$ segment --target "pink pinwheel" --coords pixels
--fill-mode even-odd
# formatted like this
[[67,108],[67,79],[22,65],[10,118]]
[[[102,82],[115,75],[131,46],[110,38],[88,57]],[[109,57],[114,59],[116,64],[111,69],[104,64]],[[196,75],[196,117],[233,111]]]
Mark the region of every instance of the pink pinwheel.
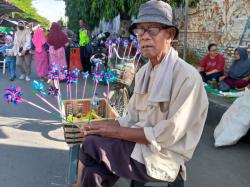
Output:
[[94,88],[93,97],[95,96],[98,83],[103,80],[103,75],[100,73],[93,73],[93,79],[95,84]]
[[109,71],[107,72],[105,72],[104,77],[105,82],[106,80],[107,86],[107,99],[109,100],[110,85],[110,83],[115,81],[116,78],[113,72]]
[[74,82],[75,84],[75,90],[76,88],[75,92],[76,90],[75,95],[75,99],[77,99],[78,87],[78,79],[80,71],[79,69],[75,68],[72,72],[73,76],[75,80]]

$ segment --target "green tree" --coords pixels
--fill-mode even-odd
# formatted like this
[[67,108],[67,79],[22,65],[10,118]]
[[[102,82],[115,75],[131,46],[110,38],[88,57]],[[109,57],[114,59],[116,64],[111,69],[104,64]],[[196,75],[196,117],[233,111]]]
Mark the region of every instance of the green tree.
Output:
[[25,12],[23,13],[15,13],[15,16],[21,19],[28,19],[37,20],[41,25],[45,26],[49,26],[50,22],[45,18],[39,15],[34,7],[32,7],[32,0],[21,0],[23,1],[17,0],[9,0],[9,2],[19,8]]
[[[66,5],[66,14],[69,18],[68,25],[72,30],[77,31],[78,27],[78,20],[83,18],[88,27],[92,28],[97,25],[98,25],[100,20],[104,18],[105,20],[109,20],[120,14],[122,19],[129,19],[133,16],[137,15],[139,8],[141,4],[148,0],[73,0],[75,1],[69,0],[64,0]],[[185,0],[164,0],[165,2],[169,2],[173,7],[177,7],[185,5]],[[200,0],[189,0],[189,6],[195,6]]]

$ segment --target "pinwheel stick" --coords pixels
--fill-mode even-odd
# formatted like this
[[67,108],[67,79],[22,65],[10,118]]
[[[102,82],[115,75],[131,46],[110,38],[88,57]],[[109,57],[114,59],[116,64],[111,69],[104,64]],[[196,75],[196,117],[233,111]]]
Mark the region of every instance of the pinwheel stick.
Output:
[[34,95],[37,96],[39,98],[52,108],[60,114],[63,115],[63,113],[58,109],[54,106],[47,100],[39,94],[37,93]]
[[86,88],[87,78],[85,78],[85,80],[83,90],[82,99],[84,99]]
[[107,81],[107,96],[108,102],[109,104],[109,100],[110,86],[109,81]]
[[59,119],[67,122],[71,124],[72,125],[74,125],[80,129],[82,128],[77,124],[73,123],[72,121],[68,121],[65,116],[61,116],[46,109],[42,107],[41,107],[34,103],[25,99],[21,98],[21,101],[33,106],[45,112],[50,114],[55,117]]
[[98,80],[95,80],[95,84],[94,88],[93,97],[91,98],[94,98],[96,94],[97,87],[98,83]]
[[132,42],[130,45],[129,52],[127,58],[131,57],[130,56],[131,51],[132,47]]
[[[116,52],[119,52],[119,48],[120,44],[118,44],[118,46],[116,50],[118,51]],[[115,66],[117,63],[117,54],[116,57]]]

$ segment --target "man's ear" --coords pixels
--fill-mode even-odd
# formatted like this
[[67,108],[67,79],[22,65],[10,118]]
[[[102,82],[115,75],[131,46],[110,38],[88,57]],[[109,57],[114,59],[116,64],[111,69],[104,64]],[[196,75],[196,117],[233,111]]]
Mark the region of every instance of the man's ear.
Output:
[[174,38],[176,34],[176,29],[174,28],[170,28],[170,36],[173,41],[174,39]]
[[174,40],[174,39],[176,32],[175,28],[169,28],[166,30],[168,37],[168,39],[171,39],[171,41]]

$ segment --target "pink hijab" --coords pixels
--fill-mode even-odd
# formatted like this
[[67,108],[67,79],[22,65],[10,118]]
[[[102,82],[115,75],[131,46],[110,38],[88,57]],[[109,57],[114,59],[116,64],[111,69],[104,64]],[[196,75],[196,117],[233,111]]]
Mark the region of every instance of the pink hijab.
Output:
[[35,47],[35,51],[39,53],[43,52],[42,51],[43,46],[46,42],[46,40],[43,30],[39,27],[35,30],[34,35],[32,39],[32,41]]

